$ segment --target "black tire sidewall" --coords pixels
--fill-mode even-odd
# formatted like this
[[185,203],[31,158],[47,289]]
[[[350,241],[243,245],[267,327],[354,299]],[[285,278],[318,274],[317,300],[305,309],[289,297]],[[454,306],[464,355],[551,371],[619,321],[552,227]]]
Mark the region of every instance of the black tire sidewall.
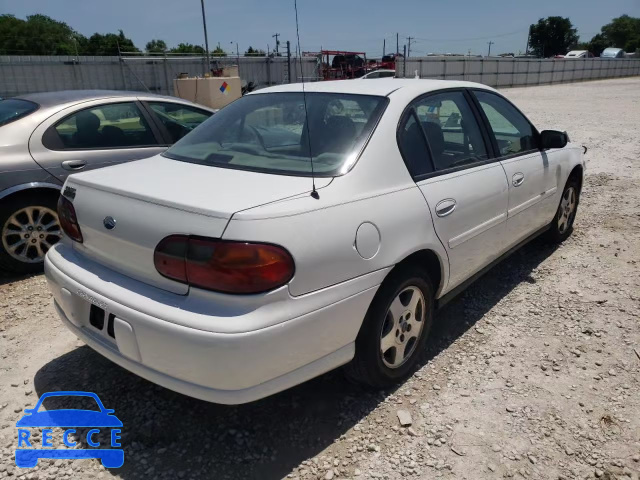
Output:
[[[377,293],[368,311],[356,341],[356,355],[369,371],[369,376],[378,386],[390,386],[409,376],[424,356],[425,347],[433,321],[434,307],[434,298],[433,289],[430,279],[418,268],[404,268],[385,280]],[[410,286],[420,288],[425,300],[425,322],[415,348],[409,360],[396,369],[391,369],[384,364],[380,351],[380,335],[387,312],[391,303],[401,291]]]
[[[569,179],[566,184],[562,192],[556,213],[552,221],[551,227],[549,231],[549,238],[553,241],[558,243],[563,241],[571,235],[578,209],[580,197],[580,191],[578,182],[574,179]],[[573,187],[576,195],[576,206],[569,221],[569,227],[561,234],[558,227],[558,221],[561,215],[561,211],[560,207],[565,194],[569,188]]]

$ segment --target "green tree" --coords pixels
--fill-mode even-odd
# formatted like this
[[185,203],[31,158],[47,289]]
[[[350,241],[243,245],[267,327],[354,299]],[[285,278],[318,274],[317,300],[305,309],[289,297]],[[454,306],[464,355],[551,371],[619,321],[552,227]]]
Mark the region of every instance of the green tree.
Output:
[[81,52],[86,55],[95,55],[114,56],[120,53],[124,53],[141,52],[133,43],[133,41],[125,36],[121,29],[118,34],[109,33],[105,34],[94,33],[82,47]]
[[165,41],[161,40],[152,39],[151,41],[146,44],[145,49],[148,53],[163,53],[167,51],[167,46]]
[[539,57],[551,57],[555,55],[567,53],[570,49],[578,43],[578,38],[577,31],[573,26],[569,18],[565,18],[557,16],[552,16],[545,19],[540,19],[537,24],[532,24],[530,28],[530,39],[529,44],[532,51]]
[[585,49],[586,49],[593,53],[594,55],[599,56],[605,48],[611,46],[609,40],[605,38],[602,34],[598,33],[590,40],[592,41],[587,42]]
[[76,42],[81,45],[86,39],[75,31],[65,23],[54,20],[46,15],[30,15],[25,20],[19,19],[12,15],[0,15],[0,54],[11,55],[74,55],[76,51]]
[[244,54],[244,56],[260,56],[262,57],[266,55],[266,54],[264,50],[254,49],[251,45]]
[[194,45],[189,43],[181,43],[176,47],[173,48],[168,52],[176,54],[205,54],[204,48],[198,45]]
[[218,45],[211,53],[212,56],[222,57],[226,57],[227,55],[227,53]]
[[590,42],[599,48],[598,55],[604,48],[611,47],[621,48],[627,52],[634,52],[640,48],[640,18],[631,17],[628,15],[624,15],[615,18],[608,24],[604,25],[601,29],[601,33],[595,36]]

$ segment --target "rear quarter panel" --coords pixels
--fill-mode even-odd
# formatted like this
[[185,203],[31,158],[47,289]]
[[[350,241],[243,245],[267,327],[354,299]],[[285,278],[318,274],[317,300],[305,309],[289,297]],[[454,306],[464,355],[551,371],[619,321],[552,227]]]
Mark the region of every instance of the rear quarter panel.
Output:
[[[251,220],[232,219],[224,233],[224,239],[265,241],[283,246],[292,254],[295,262],[296,272],[289,286],[290,293],[294,296],[303,295],[395,264],[415,251],[425,248],[441,250],[441,245],[434,236],[428,209],[418,188],[414,187],[377,196],[298,214]],[[356,248],[356,234],[360,226],[366,222],[375,225],[379,236],[379,245],[374,257],[367,259],[363,258]],[[304,197],[291,202],[308,202]],[[444,252],[439,251],[441,258],[446,258]]]
[[33,182],[42,183],[61,184],[61,182],[56,182],[54,178],[34,161],[29,152],[28,145],[29,136],[38,123],[36,111],[33,117],[29,116],[0,127],[0,198],[4,197],[10,190],[17,186],[26,187]]

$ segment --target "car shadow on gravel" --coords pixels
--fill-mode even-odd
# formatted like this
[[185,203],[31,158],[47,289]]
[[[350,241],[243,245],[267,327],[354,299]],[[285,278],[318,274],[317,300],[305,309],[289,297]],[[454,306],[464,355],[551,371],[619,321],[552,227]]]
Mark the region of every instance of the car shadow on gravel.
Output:
[[19,281],[27,280],[31,277],[40,275],[42,273],[22,274],[16,274],[0,270],[0,286],[11,283]]
[[[84,345],[53,360],[38,370],[34,381],[37,394],[58,390],[81,390],[95,392],[107,408],[112,408],[123,423],[124,466],[111,472],[125,479],[140,477],[190,478],[267,479],[283,478],[302,462],[317,456],[377,407],[392,390],[384,392],[371,392],[348,382],[339,370],[321,376],[304,384],[262,400],[239,406],[216,405],[188,397],[157,386],[117,366]],[[537,241],[525,247],[497,266],[439,312],[425,362],[436,356],[470,328],[515,287],[522,282],[535,282],[531,272],[554,252],[554,248]],[[211,365],[211,368],[224,368],[224,365]]]

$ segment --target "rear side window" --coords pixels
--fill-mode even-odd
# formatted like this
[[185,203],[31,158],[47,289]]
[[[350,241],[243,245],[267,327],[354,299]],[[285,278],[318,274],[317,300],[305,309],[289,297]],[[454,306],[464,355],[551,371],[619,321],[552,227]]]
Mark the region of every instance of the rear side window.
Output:
[[416,103],[414,107],[428,141],[436,170],[445,170],[487,160],[488,155],[481,131],[473,113],[462,92],[447,92],[428,96]]
[[[54,127],[58,137],[61,144],[61,149],[90,149],[113,148],[132,148],[156,145],[157,141],[145,118],[136,104],[131,102],[97,106],[79,111],[65,118]],[[49,147],[45,140],[45,146]]]
[[423,132],[414,112],[412,112],[400,131],[398,140],[400,149],[408,169],[412,176],[416,176],[433,172],[433,167]]
[[500,156],[506,156],[515,155],[528,152],[539,148],[538,136],[535,130],[528,120],[512,105],[501,97],[497,95],[481,91],[474,91],[474,94],[478,100],[482,109],[486,116],[498,146]]
[[193,107],[175,103],[165,102],[149,102],[148,104],[164,126],[168,132],[171,138],[171,143],[175,143],[192,130],[210,117],[213,113]]
[[4,100],[0,100],[0,126],[2,126],[17,120],[30,114],[37,110],[40,107],[35,103],[20,99],[8,99]]

